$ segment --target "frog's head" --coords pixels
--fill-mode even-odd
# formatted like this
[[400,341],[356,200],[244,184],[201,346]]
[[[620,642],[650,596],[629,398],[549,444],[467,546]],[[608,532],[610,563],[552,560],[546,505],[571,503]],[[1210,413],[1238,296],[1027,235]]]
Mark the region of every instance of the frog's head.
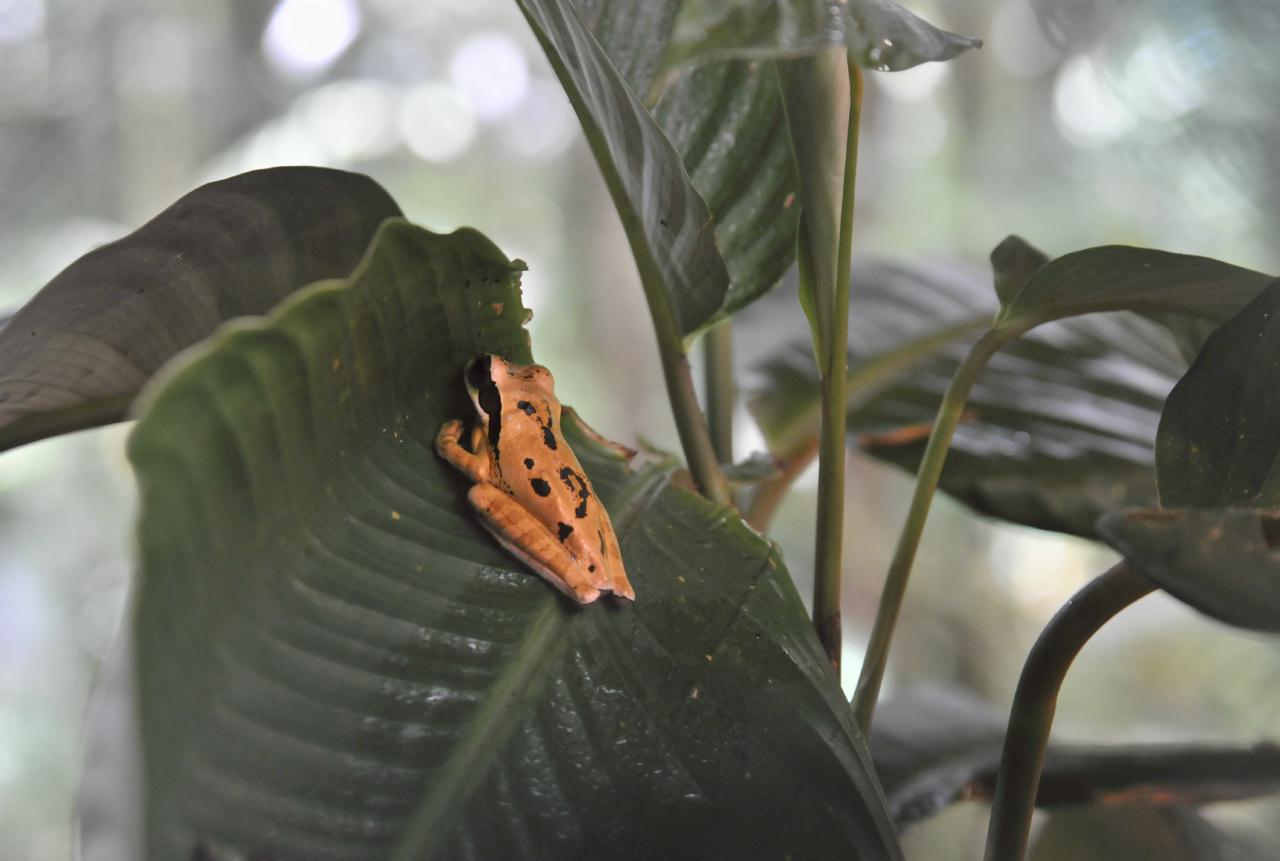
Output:
[[[478,417],[484,422],[492,446],[497,447],[504,405],[510,407],[521,402],[534,402],[547,405],[545,412],[550,412],[555,401],[554,380],[549,370],[536,364],[526,366],[508,362],[497,355],[485,354],[469,362],[464,373],[464,381]],[[560,414],[557,407],[553,415]]]

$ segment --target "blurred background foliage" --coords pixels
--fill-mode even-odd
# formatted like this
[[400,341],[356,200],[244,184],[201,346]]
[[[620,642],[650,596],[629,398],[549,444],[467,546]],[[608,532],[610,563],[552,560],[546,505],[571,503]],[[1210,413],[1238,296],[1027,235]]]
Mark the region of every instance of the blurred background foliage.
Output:
[[[317,164],[368,172],[391,192],[411,219],[439,231],[472,224],[531,265],[524,282],[536,357],[555,371],[561,395],[613,439],[677,447],[639,286],[620,227],[566,100],[514,4],[503,0],[0,0],[0,308],[16,308],[76,256],[133,228],[200,182],[268,165]],[[1113,241],[1204,254],[1265,271],[1280,272],[1280,194],[1278,8],[1246,0],[936,0],[906,4],[940,26],[986,39],[984,50],[899,74],[868,74],[854,254],[979,263],[1004,235],[1016,231],[1053,254]],[[134,499],[122,445],[128,428],[116,427],[43,442],[5,454],[0,472],[0,858],[68,857],[85,706],[95,674],[118,629],[127,591]],[[928,528],[895,650],[890,685],[926,681],[961,685],[1006,709],[1028,645],[1054,608],[1114,557],[1088,542],[980,520],[944,500]],[[1064,688],[1056,735],[1077,740],[1250,740],[1280,731],[1279,659],[1272,642],[1202,620],[1158,595],[1126,613],[1086,649]],[[845,684],[851,685],[909,490],[907,476],[856,455],[849,466]],[[909,832],[910,858],[973,857],[982,843],[986,811],[970,803]],[[774,529],[804,595],[809,595],[815,479],[810,474],[783,507]],[[1256,830],[1279,818],[1267,802],[1210,811]],[[762,445],[743,410],[736,431],[740,456]]]

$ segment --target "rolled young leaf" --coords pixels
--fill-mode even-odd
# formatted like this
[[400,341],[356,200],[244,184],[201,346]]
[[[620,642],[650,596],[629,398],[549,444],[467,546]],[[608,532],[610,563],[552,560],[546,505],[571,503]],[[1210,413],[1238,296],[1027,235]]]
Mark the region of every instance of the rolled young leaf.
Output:
[[381,221],[401,213],[383,188],[365,176],[330,169],[295,167],[255,171],[198,187],[133,233],[84,255],[48,283],[0,331],[0,451],[50,436],[122,420],[143,383],[171,356],[209,334],[220,323],[235,316],[264,313],[291,292],[319,279],[349,275]]
[[748,855],[900,858],[865,747],[785,569],[771,546],[724,510],[673,484],[674,466],[659,462],[636,472],[566,419],[566,434],[613,517],[637,601],[574,606],[496,545],[465,502],[469,482],[435,455],[431,441],[443,421],[474,414],[460,380],[465,363],[480,352],[531,361],[515,266],[477,232],[441,236],[391,221],[349,281],[321,283],[297,295],[267,319],[229,325],[155,381],[129,446],[143,492],[136,628],[147,790],[148,846],[155,857],[191,855],[197,848],[287,858],[506,858]]

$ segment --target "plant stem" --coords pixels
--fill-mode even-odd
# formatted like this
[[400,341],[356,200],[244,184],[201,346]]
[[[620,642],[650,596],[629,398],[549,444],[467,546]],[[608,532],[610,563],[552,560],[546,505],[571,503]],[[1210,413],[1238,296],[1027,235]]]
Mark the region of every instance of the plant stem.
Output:
[[695,484],[708,499],[720,505],[732,505],[731,497],[698,402],[687,357],[676,340],[674,347],[659,337],[659,350],[666,385],[679,437]]
[[860,115],[863,92],[861,68],[849,61],[850,103],[844,167],[838,250],[835,272],[834,298],[826,341],[829,346],[821,372],[821,403],[813,613],[818,635],[834,667],[839,671],[842,645],[840,609],[846,462],[846,393],[848,366],[848,327],[851,253]]
[[985,857],[986,861],[1019,861],[1024,857],[1042,768],[1050,734],[1058,694],[1069,667],[1081,648],[1109,619],[1154,589],[1153,585],[1122,561],[1077,592],[1052,618],[1031,649],[1018,682],[1006,735],[992,808]]
[[855,716],[863,732],[869,733],[887,663],[890,644],[902,605],[913,563],[952,438],[978,374],[992,355],[1021,332],[996,328],[987,331],[975,344],[957,370],[939,408],[935,423],[918,471],[916,486],[905,522],[889,568],[864,662],[853,698]]
[[720,464],[732,464],[734,460],[733,445],[733,414],[736,402],[736,393],[733,369],[733,336],[732,323],[727,321],[704,333],[705,386],[708,422],[712,445]]

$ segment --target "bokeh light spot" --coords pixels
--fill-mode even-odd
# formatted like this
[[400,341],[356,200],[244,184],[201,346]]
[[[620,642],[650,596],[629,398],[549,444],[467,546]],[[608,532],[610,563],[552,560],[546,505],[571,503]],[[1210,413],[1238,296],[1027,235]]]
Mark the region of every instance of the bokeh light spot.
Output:
[[456,89],[448,84],[436,82],[419,85],[409,92],[402,103],[399,118],[400,133],[409,149],[424,161],[440,163],[454,160],[467,149],[475,137],[476,129],[475,113],[469,101]]
[[501,34],[482,34],[466,39],[454,54],[450,66],[450,80],[458,90],[468,98],[479,117],[486,119],[502,117],[516,108],[525,97],[529,88],[528,68],[521,52],[512,39]]
[[361,24],[359,7],[355,0],[280,0],[272,13],[263,36],[263,51],[270,64],[279,71],[290,76],[309,76],[322,71],[335,61],[351,44],[359,33]]

